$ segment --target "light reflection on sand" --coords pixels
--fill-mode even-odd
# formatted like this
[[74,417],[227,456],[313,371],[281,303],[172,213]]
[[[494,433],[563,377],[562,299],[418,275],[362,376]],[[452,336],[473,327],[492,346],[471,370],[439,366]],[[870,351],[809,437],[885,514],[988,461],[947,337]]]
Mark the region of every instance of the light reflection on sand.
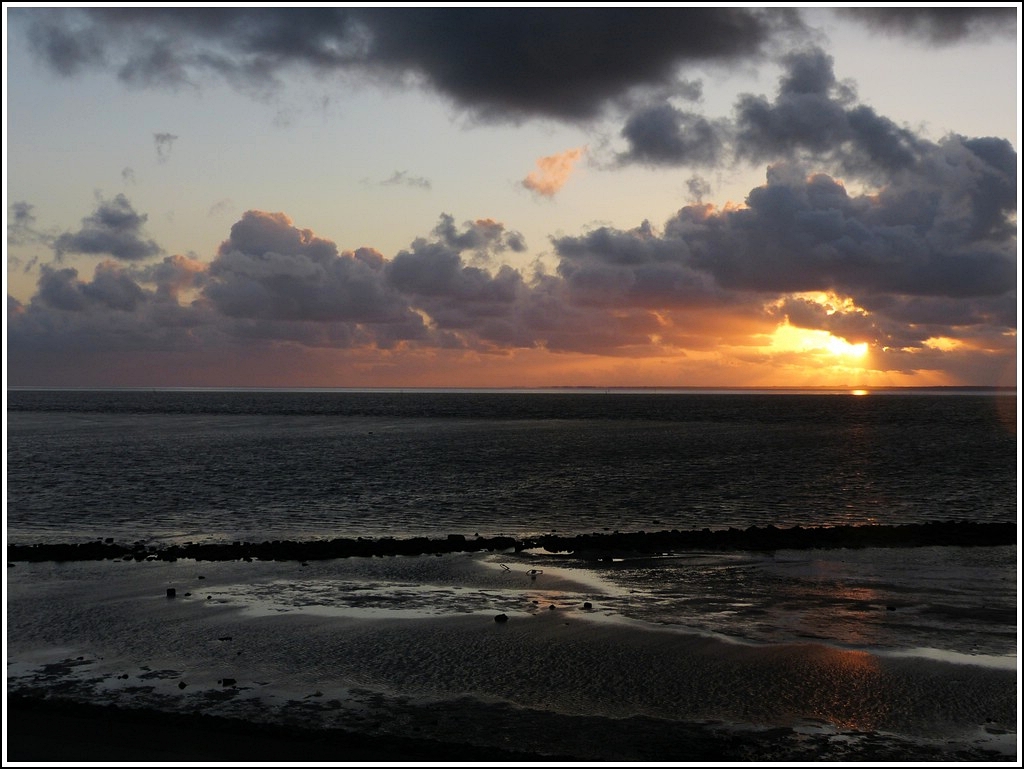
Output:
[[[895,655],[822,643],[770,642],[715,632],[711,612],[720,612],[732,622],[759,608],[759,602],[729,595],[707,613],[678,614],[679,597],[691,599],[692,584],[668,583],[651,563],[590,570],[507,554],[353,559],[314,563],[230,562],[20,564],[8,574],[8,685],[68,685],[76,695],[105,701],[191,709],[201,702],[213,712],[240,713],[248,701],[270,713],[304,703],[309,718],[331,721],[352,708],[329,709],[321,703],[351,701],[353,690],[364,689],[390,702],[449,702],[462,697],[522,709],[606,719],[641,717],[677,722],[716,722],[772,728],[817,722],[839,731],[888,731],[923,740],[971,734],[988,722],[1014,724],[1017,716],[1014,668],[970,663],[969,655],[929,655],[910,647]],[[48,645],[83,663],[59,665],[42,678],[26,664],[58,661],[38,656]],[[723,568],[746,579],[756,576],[756,557],[731,557]],[[713,558],[704,557],[697,570],[714,570]],[[178,588],[175,600],[164,597],[167,586]],[[652,597],[651,613],[635,612]],[[506,613],[508,623],[495,623],[496,613]],[[786,621],[778,612],[769,621]]]

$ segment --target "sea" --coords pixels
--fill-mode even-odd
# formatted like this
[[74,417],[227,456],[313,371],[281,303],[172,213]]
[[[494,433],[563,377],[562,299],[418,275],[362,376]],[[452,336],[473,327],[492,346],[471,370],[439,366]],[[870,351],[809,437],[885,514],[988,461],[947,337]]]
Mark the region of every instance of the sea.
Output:
[[[211,710],[260,716],[325,701],[315,717],[380,731],[415,721],[422,734],[487,742],[514,722],[506,711],[566,719],[631,719],[737,729],[789,729],[783,759],[916,756],[910,745],[972,757],[1016,758],[1019,625],[1018,546],[849,547],[811,550],[672,552],[593,559],[538,549],[289,563],[97,562],[7,564],[8,689],[57,685],[84,699],[194,708],[201,676],[219,694]],[[6,544],[108,542],[164,547],[177,544],[407,538],[579,536],[596,533],[921,524],[932,522],[1013,523],[1020,519],[1017,392],[971,388],[864,390],[621,390],[554,388],[546,390],[229,390],[225,389],[7,390]],[[182,599],[170,608],[162,588],[173,583],[220,628],[250,618],[247,673],[227,698],[215,663],[225,642],[195,640],[199,619]],[[544,744],[552,750],[636,760],[628,743],[568,742],[553,731]],[[469,625],[484,621],[494,634],[498,612],[510,620],[495,667]],[[443,707],[469,698],[483,727],[472,730]],[[654,639],[660,652],[623,655],[623,635]],[[321,636],[321,622],[336,622],[346,664]],[[594,668],[610,657],[619,661],[611,683],[594,684]],[[449,625],[409,642],[413,619]],[[533,719],[514,739],[533,740],[544,729]],[[572,635],[560,646],[554,616]],[[511,640],[530,621],[541,632]]]

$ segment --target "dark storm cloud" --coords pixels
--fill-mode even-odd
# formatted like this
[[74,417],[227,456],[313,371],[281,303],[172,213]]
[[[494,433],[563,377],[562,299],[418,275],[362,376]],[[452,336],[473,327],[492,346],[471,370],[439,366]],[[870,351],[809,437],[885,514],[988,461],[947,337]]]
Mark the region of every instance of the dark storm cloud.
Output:
[[986,7],[974,5],[959,7],[871,7],[834,9],[837,14],[863,23],[875,31],[883,34],[908,36],[938,45],[951,43],[970,38],[980,38],[995,35],[1011,37],[1016,35],[1017,17],[1017,7]]
[[101,200],[95,212],[82,220],[82,227],[77,233],[64,233],[55,240],[53,246],[58,259],[69,253],[96,255],[109,255],[121,260],[130,261],[142,260],[162,253],[162,249],[154,241],[144,239],[143,229],[148,216],[136,212],[126,197],[120,194],[111,200]]
[[470,9],[379,8],[361,16],[371,31],[369,59],[376,64],[423,75],[436,89],[489,116],[541,114],[561,118],[588,118],[596,116],[604,104],[622,96],[635,86],[658,87],[674,80],[677,67],[683,63],[716,60],[726,61],[756,55],[771,37],[777,24],[797,24],[791,13],[768,14],[745,8],[500,8]]
[[910,131],[898,126],[869,107],[856,104],[855,92],[835,78],[832,58],[818,47],[790,54],[783,59],[786,70],[780,81],[775,100],[748,94],[739,99],[736,111],[735,141],[737,156],[758,162],[805,156],[834,162],[846,173],[869,174],[873,171],[890,174],[913,166],[930,145]]
[[400,82],[420,81],[484,118],[509,119],[540,115],[563,119],[585,119],[597,116],[608,103],[626,97],[633,88],[679,88],[682,96],[693,95],[693,83],[677,80],[677,69],[686,63],[729,62],[760,56],[778,35],[802,28],[796,11],[718,7],[574,8],[536,7],[436,8],[411,6],[398,8],[172,8],[12,9],[11,16],[28,22],[28,39],[39,56],[56,72],[68,76],[90,67],[112,67],[123,81],[138,85],[192,85],[212,72],[243,88],[266,88],[283,67],[298,66],[318,73],[361,72]]

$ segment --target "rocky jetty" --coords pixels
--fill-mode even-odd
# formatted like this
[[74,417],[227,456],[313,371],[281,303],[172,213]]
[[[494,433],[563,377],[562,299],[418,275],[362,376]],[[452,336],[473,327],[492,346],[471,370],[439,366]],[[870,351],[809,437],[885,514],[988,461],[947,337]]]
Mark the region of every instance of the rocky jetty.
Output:
[[597,559],[605,559],[686,551],[767,551],[788,549],[947,546],[984,546],[1017,544],[1017,523],[977,523],[964,520],[916,524],[778,528],[774,526],[723,529],[679,530],[597,533],[569,536],[550,534],[522,539],[505,536],[486,537],[452,534],[443,539],[415,538],[341,538],[307,541],[278,540],[261,542],[197,543],[166,545],[141,543],[123,544],[106,537],[83,543],[8,544],[7,562],[112,560],[163,560],[192,559],[198,561],[267,560],[304,562],[339,558],[406,555],[410,556],[462,552],[497,552],[539,549]]

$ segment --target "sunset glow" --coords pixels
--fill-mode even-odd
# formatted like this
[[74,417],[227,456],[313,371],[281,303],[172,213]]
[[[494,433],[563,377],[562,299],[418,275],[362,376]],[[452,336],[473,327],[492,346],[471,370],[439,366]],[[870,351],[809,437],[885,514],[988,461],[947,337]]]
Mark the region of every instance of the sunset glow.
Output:
[[[7,377],[17,386],[267,386],[378,387],[1014,385],[1017,377],[1017,171],[1016,50],[1012,12],[933,37],[928,27],[876,27],[873,15],[803,7],[788,15],[742,7],[721,26],[710,9],[697,46],[688,9],[665,7],[623,17],[611,10],[505,9],[472,14],[453,9],[337,9],[324,6],[303,36],[282,7],[121,16],[105,8],[8,8]],[[641,44],[608,51],[602,29]]]
[[832,359],[844,365],[852,365],[867,355],[868,347],[866,342],[853,344],[826,331],[798,328],[785,324],[778,327],[772,339],[771,349],[776,352],[791,353],[799,353],[812,360],[825,360]]

